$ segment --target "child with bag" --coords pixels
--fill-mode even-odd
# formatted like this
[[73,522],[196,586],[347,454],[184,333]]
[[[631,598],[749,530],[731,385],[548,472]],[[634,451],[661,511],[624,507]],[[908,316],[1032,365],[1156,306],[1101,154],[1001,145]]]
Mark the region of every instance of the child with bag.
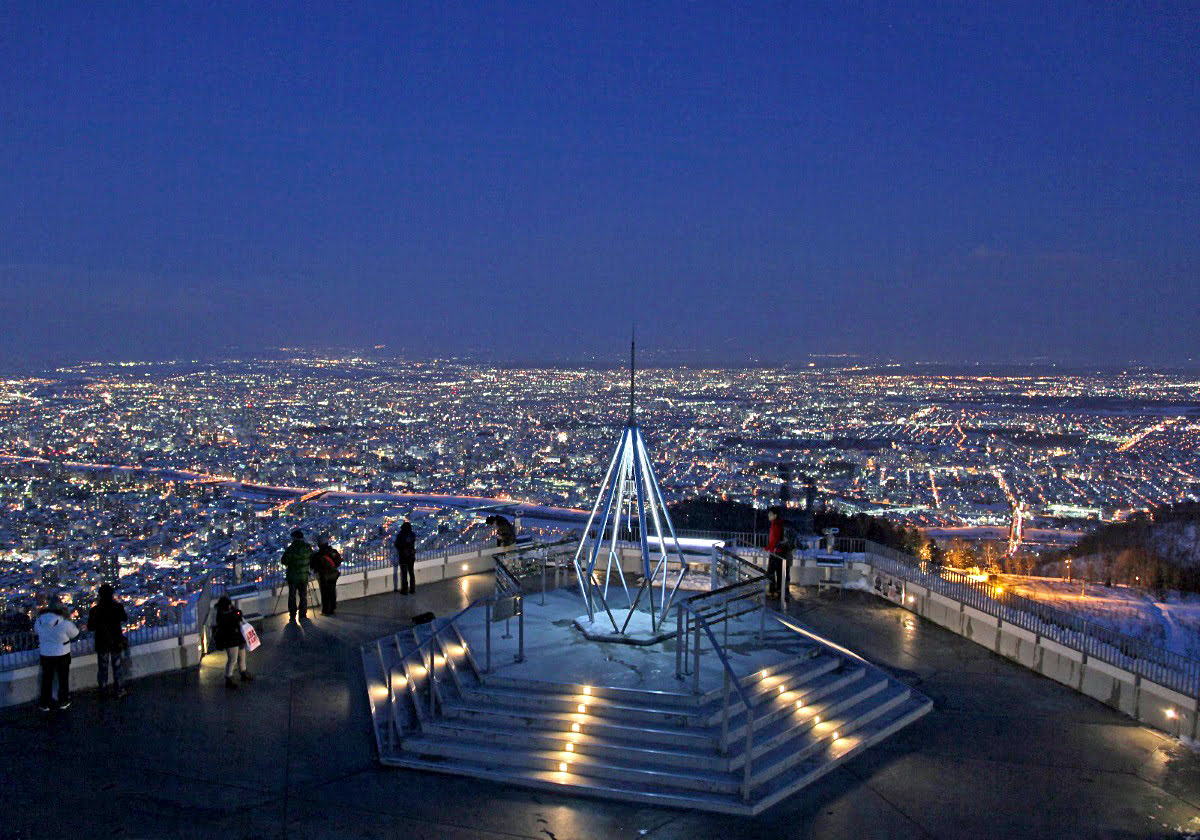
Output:
[[244,621],[241,611],[236,608],[228,596],[221,596],[216,605],[216,617],[214,627],[214,649],[226,651],[225,682],[227,688],[235,690],[238,686],[232,677],[236,665],[243,683],[252,681],[252,677],[247,669],[246,656],[248,645],[251,650],[258,647],[259,642],[257,634],[249,623]]

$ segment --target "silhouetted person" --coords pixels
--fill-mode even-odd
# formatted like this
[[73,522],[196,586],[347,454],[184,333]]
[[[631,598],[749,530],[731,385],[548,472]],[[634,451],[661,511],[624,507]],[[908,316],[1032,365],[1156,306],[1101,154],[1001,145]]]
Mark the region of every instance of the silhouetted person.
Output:
[[768,510],[768,518],[771,524],[766,549],[768,556],[768,596],[777,596],[783,591],[784,565],[791,557],[793,547],[787,533],[782,516],[783,509],[779,506],[770,506]]
[[34,631],[38,636],[41,670],[40,698],[38,705],[39,710],[47,712],[54,708],[55,700],[51,692],[53,681],[57,677],[57,708],[64,710],[71,706],[69,683],[69,676],[71,656],[70,643],[81,634],[78,628],[69,618],[59,598],[54,597],[39,615],[34,625]]
[[311,546],[305,542],[303,532],[298,529],[291,532],[292,541],[283,554],[281,562],[285,567],[285,575],[288,588],[288,599],[289,621],[295,622],[298,608],[302,619],[307,619],[307,591],[310,563],[313,553]]
[[516,540],[516,535],[515,530],[511,522],[505,517],[500,514],[489,515],[486,519],[486,524],[494,526],[496,534],[497,547],[507,547],[515,544]]
[[336,611],[337,588],[336,582],[340,574],[339,567],[342,560],[340,553],[329,544],[329,534],[322,533],[318,538],[318,548],[312,555],[309,565],[318,578],[321,597],[321,611],[323,615],[332,616]]
[[239,671],[242,682],[250,682],[254,678],[248,673],[246,643],[241,628],[243,616],[228,596],[223,596],[217,601],[213,643],[216,650],[225,650],[227,658],[225,669],[225,684],[228,689],[236,689],[238,685],[233,678],[235,667]]
[[400,572],[400,594],[411,594],[415,592],[415,546],[416,540],[414,531],[410,522],[404,521],[395,539],[395,544]]
[[112,696],[118,698],[127,694],[121,683],[123,655],[127,642],[122,632],[122,626],[128,618],[124,606],[114,599],[114,588],[106,583],[100,586],[97,601],[88,613],[87,628],[94,636],[98,670],[97,680],[101,694],[106,693],[111,667],[112,679]]

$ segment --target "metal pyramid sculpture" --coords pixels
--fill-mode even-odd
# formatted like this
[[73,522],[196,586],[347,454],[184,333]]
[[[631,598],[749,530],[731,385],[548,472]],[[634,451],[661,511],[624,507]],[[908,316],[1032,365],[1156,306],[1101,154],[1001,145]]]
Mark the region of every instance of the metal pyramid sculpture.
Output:
[[[635,612],[645,595],[653,632],[659,632],[687,567],[636,418],[634,396],[635,360],[635,342],[631,342],[629,419],[610,463],[574,558],[574,565],[590,622],[595,620],[598,603],[612,623],[614,632],[624,634]],[[635,594],[631,594],[620,560],[623,543],[634,543],[640,551],[642,579]],[[625,616],[615,615],[608,602],[609,584],[613,577],[614,567],[627,603]],[[679,573],[672,586],[668,579],[672,554],[679,562]],[[596,568],[601,561],[605,564],[603,585],[596,578]]]

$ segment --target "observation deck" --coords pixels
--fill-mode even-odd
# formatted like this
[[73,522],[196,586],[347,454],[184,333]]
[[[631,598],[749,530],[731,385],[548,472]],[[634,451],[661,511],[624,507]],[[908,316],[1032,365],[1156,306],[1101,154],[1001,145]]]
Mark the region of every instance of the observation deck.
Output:
[[317,837],[558,838],[899,837],[1177,837],[1200,832],[1200,760],[1188,747],[1087,696],[875,595],[851,589],[817,595],[815,587],[797,588],[785,614],[823,637],[852,650],[934,701],[933,711],[757,818],[579,797],[563,792],[521,789],[487,781],[379,765],[359,647],[410,624],[413,617],[429,610],[446,617],[494,589],[491,572],[422,585],[412,597],[387,592],[340,603],[337,615],[297,626],[278,616],[265,619],[262,648],[249,658],[256,682],[232,692],[223,687],[223,654],[205,655],[200,667],[145,677],[118,703],[82,690],[65,714],[41,716],[25,705],[0,710],[0,742],[7,760],[0,781],[4,837],[67,837],[98,829],[110,837]]

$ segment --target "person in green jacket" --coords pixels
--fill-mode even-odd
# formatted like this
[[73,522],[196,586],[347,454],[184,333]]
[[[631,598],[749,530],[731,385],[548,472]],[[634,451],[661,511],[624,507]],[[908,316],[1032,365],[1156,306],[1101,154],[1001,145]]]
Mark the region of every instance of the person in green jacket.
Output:
[[288,599],[289,621],[296,622],[297,600],[299,601],[299,611],[301,619],[307,619],[307,588],[310,564],[313,553],[312,547],[305,542],[303,532],[298,529],[291,533],[292,541],[283,554],[281,561],[285,568],[285,575],[288,587]]

